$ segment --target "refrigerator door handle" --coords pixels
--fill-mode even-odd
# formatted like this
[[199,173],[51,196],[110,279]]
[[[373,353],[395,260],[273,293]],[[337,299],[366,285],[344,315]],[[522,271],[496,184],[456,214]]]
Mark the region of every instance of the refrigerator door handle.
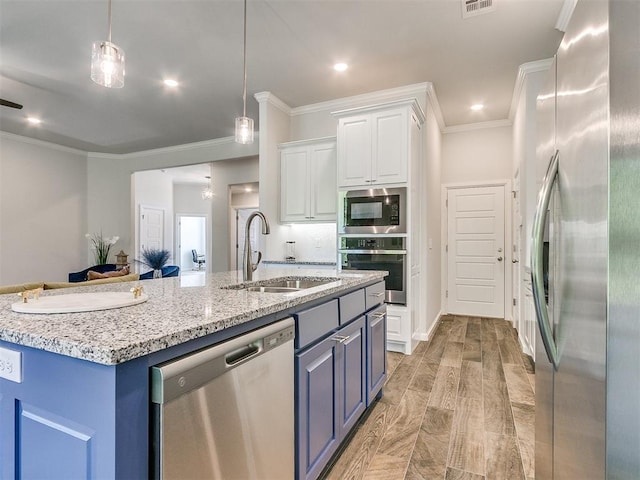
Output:
[[542,185],[533,222],[532,237],[531,266],[532,291],[533,295],[537,321],[545,349],[549,360],[557,371],[559,364],[559,356],[557,346],[554,340],[550,324],[544,289],[543,254],[544,229],[545,229],[548,208],[554,185],[558,173],[559,151],[556,151],[551,160]]

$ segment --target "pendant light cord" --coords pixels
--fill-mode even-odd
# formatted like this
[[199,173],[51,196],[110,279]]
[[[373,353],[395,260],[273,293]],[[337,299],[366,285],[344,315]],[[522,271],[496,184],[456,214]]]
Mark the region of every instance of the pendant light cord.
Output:
[[243,117],[246,117],[246,89],[247,79],[246,56],[246,48],[247,26],[247,0],[244,0],[244,23],[243,46],[243,76],[244,74],[243,83]]
[[110,0],[108,2],[108,42],[111,43],[111,33],[112,15],[112,1]]

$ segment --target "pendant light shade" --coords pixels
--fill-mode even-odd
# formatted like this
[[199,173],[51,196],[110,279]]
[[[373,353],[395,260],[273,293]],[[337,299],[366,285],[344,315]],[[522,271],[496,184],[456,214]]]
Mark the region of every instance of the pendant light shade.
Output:
[[108,40],[94,42],[92,46],[91,75],[91,80],[100,85],[110,88],[121,88],[124,86],[125,64],[125,52],[119,47],[111,42],[111,0],[108,1]]
[[210,176],[209,176],[204,177],[208,180],[208,184],[206,188],[204,188],[201,192],[201,196],[203,200],[211,200],[213,197],[213,192],[211,188]]
[[242,117],[236,117],[235,122],[235,142],[242,144],[252,144],[254,140],[254,123],[252,118],[244,116]]
[[98,84],[110,88],[122,88],[124,85],[124,76],[125,58],[124,51],[114,44],[108,41],[93,42],[92,48],[91,79]]
[[244,24],[243,47],[243,116],[235,118],[235,142],[242,144],[252,144],[254,140],[254,120],[246,116],[246,85],[247,81],[246,64],[246,43],[247,21],[247,16],[246,12],[247,8],[247,0],[244,0]]

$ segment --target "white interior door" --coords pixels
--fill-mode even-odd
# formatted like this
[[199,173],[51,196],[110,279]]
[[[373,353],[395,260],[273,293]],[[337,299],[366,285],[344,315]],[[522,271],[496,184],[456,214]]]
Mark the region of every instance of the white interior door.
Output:
[[490,187],[456,188],[449,189],[447,194],[448,214],[448,275],[447,296],[448,312],[454,314],[504,318],[505,265],[504,238],[504,186],[492,186]]
[[140,241],[138,258],[141,258],[140,253],[144,247],[146,249],[152,248],[157,249],[164,249],[164,209],[160,208],[148,207],[140,205]]

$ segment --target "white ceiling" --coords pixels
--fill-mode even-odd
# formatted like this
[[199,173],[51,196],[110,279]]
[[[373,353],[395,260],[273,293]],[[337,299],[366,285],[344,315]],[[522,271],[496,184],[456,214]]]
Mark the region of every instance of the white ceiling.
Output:
[[[125,153],[231,136],[235,117],[242,113],[242,0],[113,0],[112,41],[126,51],[126,77],[124,89],[109,89],[93,84],[89,78],[91,43],[107,37],[107,0],[0,0],[0,97],[25,105],[23,111],[0,107],[0,130],[94,152]],[[248,0],[247,114],[258,121],[258,106],[252,94],[267,90],[292,107],[422,82],[433,82],[446,126],[507,119],[519,65],[553,56],[563,35],[554,28],[564,0],[495,0],[496,11],[464,20],[460,0]],[[351,68],[340,75],[330,68],[335,61],[349,62]],[[173,92],[161,84],[166,75],[182,82]],[[29,114],[42,118],[41,126],[28,126],[24,120]],[[469,110],[470,104],[484,102],[487,109],[476,114]]]

